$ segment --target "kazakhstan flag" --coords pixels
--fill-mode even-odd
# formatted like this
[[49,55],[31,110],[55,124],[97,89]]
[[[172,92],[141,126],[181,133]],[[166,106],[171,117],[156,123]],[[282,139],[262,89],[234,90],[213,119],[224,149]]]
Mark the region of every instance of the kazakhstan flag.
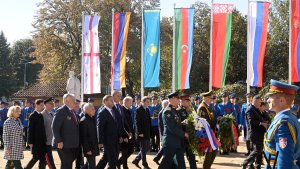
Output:
[[144,87],[159,87],[160,85],[159,79],[160,65],[160,10],[144,10],[143,18],[144,20]]

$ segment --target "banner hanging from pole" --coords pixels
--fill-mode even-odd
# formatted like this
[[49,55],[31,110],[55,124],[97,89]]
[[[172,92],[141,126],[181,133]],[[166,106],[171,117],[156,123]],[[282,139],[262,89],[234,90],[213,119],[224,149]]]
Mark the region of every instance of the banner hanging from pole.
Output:
[[83,92],[84,94],[88,94],[101,93],[101,86],[100,65],[100,50],[99,46],[98,27],[100,16],[96,16],[86,15],[84,17],[83,26],[83,30],[82,34],[83,38],[83,71],[82,75],[83,77]]
[[292,0],[290,1],[291,5],[291,12],[290,16],[291,22],[290,30],[291,36],[291,43],[290,41],[291,49],[291,62],[290,60],[291,66],[291,82],[299,82],[300,80],[300,41],[299,43],[300,37],[300,1],[298,0]]

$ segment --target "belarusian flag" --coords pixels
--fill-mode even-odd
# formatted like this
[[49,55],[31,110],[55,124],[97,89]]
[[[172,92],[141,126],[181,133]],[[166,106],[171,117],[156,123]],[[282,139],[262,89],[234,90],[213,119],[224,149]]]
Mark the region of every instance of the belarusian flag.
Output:
[[232,13],[233,5],[231,4],[213,4],[213,11],[212,34],[212,43],[211,41],[212,49],[212,87],[219,88],[223,87],[225,83],[227,65],[229,56],[230,47],[231,33],[232,17]]
[[189,79],[190,72],[192,60],[193,46],[193,35],[194,9],[192,8],[179,8],[175,10],[175,61],[175,88],[178,89],[186,89],[190,88]]

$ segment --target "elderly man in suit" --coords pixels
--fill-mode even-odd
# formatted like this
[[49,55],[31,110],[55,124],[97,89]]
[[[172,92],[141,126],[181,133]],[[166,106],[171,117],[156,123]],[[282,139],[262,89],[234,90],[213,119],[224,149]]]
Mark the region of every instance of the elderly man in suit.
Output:
[[116,117],[116,112],[112,109],[114,105],[113,98],[113,97],[109,95],[105,95],[107,96],[104,96],[103,101],[104,106],[101,110],[98,117],[98,125],[97,123],[98,131],[98,140],[99,146],[100,148],[104,147],[104,154],[102,158],[98,163],[96,168],[104,169],[108,161],[108,168],[111,169],[115,169],[117,165],[117,163],[119,152],[119,144],[121,141],[121,137],[120,133],[115,131],[118,131],[118,123]]
[[28,138],[28,143],[31,149],[32,157],[32,158],[28,163],[25,169],[29,169],[33,168],[33,167],[38,160],[39,162],[39,169],[44,169],[46,165],[45,157],[46,153],[46,131],[45,131],[43,115],[40,113],[43,111],[44,107],[44,100],[39,99],[35,101],[35,108],[34,112],[30,115],[29,119]]
[[79,147],[79,124],[74,110],[75,106],[75,99],[74,95],[70,94],[64,94],[63,99],[64,105],[57,110],[54,117],[52,125],[52,129],[54,137],[54,144],[57,148],[58,154],[61,160],[61,169],[72,169],[72,164],[75,159],[77,156],[78,151]]
[[139,167],[138,163],[139,163],[140,160],[142,160],[142,165],[143,165],[145,169],[149,169],[149,167],[146,159],[146,155],[150,147],[150,141],[151,123],[150,112],[148,108],[150,104],[150,98],[148,97],[143,97],[142,100],[142,105],[137,108],[135,120],[136,126],[136,132],[137,138],[140,142],[140,151],[136,157],[132,162],[135,166]]

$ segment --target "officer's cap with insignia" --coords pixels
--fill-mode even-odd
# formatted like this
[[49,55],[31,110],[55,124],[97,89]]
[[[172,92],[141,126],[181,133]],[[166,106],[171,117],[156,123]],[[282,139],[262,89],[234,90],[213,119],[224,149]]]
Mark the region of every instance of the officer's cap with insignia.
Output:
[[223,97],[228,97],[228,93],[226,92],[224,92],[220,95]]
[[201,95],[199,96],[204,97],[211,97],[213,95],[213,91],[208,91],[210,92],[201,93]]
[[212,99],[215,100],[217,98],[214,94],[214,96],[212,96]]
[[229,95],[229,98],[233,99],[237,97],[235,93],[231,93],[233,94]]
[[292,85],[282,82],[271,79],[270,82],[270,88],[268,93],[267,94],[267,95],[271,95],[275,94],[280,93],[291,95],[294,95],[299,88],[298,86]]
[[174,97],[177,98],[178,98],[179,95],[178,92],[172,92],[174,93],[170,93],[167,97],[170,99]]
[[180,99],[182,100],[186,100],[190,101],[190,95],[186,94],[181,94]]
[[44,99],[44,104],[50,103],[48,104],[53,104],[54,99],[51,97],[49,98],[45,100]]
[[246,93],[245,96],[249,98],[249,97],[253,97],[254,96],[250,93]]
[[4,101],[0,101],[1,106],[2,105],[4,105],[8,104],[8,103]]
[[194,96],[194,100],[196,101],[201,99],[200,98],[199,96]]

